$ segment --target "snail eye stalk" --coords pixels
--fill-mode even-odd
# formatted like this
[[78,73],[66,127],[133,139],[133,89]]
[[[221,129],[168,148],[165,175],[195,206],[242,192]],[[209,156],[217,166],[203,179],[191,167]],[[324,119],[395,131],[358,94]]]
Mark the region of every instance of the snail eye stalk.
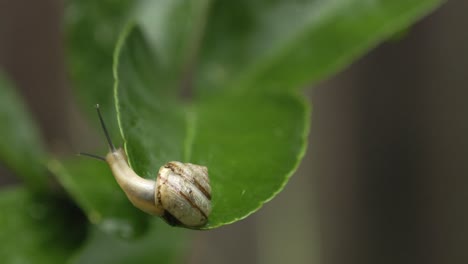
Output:
[[103,161],[106,161],[104,157],[93,154],[81,152],[77,154],[81,156],[86,156],[92,158]]

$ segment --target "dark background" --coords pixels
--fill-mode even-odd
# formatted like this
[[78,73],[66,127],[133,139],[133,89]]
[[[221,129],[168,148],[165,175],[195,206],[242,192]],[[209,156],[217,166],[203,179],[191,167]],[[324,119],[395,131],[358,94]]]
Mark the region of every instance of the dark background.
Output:
[[[361,263],[468,263],[468,103],[468,1],[453,0],[417,24],[401,37],[384,43],[332,78],[308,90],[313,104],[312,127],[308,152],[299,170],[281,194],[253,216],[243,221],[210,232],[198,232],[188,256],[191,263],[318,263],[322,264]],[[68,79],[63,46],[62,17],[63,2],[56,0],[31,1],[21,0],[0,0],[0,66],[14,81],[40,125],[50,151],[57,154],[68,153],[90,134],[77,110]],[[0,184],[15,184],[14,176],[0,165]]]

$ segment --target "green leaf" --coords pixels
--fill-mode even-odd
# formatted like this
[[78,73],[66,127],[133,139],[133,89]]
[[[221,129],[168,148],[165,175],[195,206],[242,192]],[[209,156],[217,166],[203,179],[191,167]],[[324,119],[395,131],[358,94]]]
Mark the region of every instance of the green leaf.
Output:
[[172,160],[195,163],[208,166],[212,188],[213,208],[208,225],[203,228],[214,228],[243,218],[259,208],[262,204],[270,199],[283,187],[303,156],[305,149],[310,109],[302,98],[286,93],[256,95],[252,94],[238,96],[228,95],[198,100],[188,107],[173,95],[165,93],[166,87],[160,85],[157,78],[152,78],[143,72],[140,65],[147,65],[154,58],[140,30],[129,27],[127,39],[124,34],[121,44],[116,51],[117,103],[119,119],[131,167],[140,175],[147,178],[156,178],[159,167]]
[[44,164],[46,154],[40,138],[38,130],[24,103],[20,97],[16,92],[11,82],[0,72],[0,128],[1,132],[0,143],[0,159],[13,171],[24,180],[29,187],[35,190],[45,190],[47,183],[47,177]]
[[195,75],[195,86],[205,94],[222,89],[235,89],[243,91],[261,90],[276,91],[296,91],[329,76],[347,65],[386,38],[403,29],[439,5],[443,1],[437,0],[306,0],[299,1],[281,0],[274,1],[266,0],[251,1],[247,0],[235,1],[217,0],[212,7]]
[[123,240],[105,233],[98,229],[93,228],[90,237],[78,254],[76,254],[71,262],[76,264],[83,263],[98,263],[103,264],[110,263],[114,264],[137,263],[145,264],[146,263],[182,263],[182,254],[179,252],[186,252],[186,245],[184,238],[184,230],[173,228],[160,221],[152,221],[148,232],[143,236],[133,240]]
[[51,197],[41,197],[32,195],[24,188],[18,187],[16,188],[3,189],[0,192],[0,207],[2,210],[2,215],[0,218],[0,240],[2,245],[0,248],[0,258],[2,263],[64,263],[80,244],[85,237],[86,233],[86,227],[79,211],[66,201]]

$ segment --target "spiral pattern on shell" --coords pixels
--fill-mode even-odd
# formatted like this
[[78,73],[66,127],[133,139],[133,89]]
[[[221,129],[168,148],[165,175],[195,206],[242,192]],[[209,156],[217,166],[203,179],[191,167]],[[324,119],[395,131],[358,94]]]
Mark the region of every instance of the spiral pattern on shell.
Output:
[[211,210],[211,189],[209,180],[207,167],[188,163],[184,163],[173,161],[166,164],[160,168],[156,182],[155,201],[156,206],[164,212],[162,217],[172,225],[182,225],[190,227],[202,226],[206,224]]

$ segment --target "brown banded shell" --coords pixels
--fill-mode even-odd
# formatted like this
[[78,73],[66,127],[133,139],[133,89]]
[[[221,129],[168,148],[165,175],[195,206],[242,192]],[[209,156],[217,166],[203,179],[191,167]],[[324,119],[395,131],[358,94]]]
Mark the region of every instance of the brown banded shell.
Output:
[[164,212],[163,217],[170,223],[174,225],[182,225],[190,227],[202,226],[206,224],[209,215],[211,211],[211,189],[209,181],[207,167],[188,163],[184,163],[173,161],[161,167],[156,182],[155,200],[156,206]]

